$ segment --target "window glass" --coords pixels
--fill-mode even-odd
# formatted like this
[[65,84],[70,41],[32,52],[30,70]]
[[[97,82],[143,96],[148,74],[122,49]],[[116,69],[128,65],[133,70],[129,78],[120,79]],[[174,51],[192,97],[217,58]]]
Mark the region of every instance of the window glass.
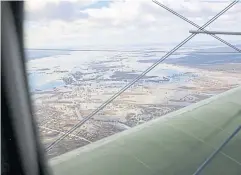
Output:
[[[140,0],[118,1],[110,1],[76,0],[64,1],[48,0],[42,1],[25,1],[25,24],[26,62],[32,101],[35,115],[42,141],[50,158],[92,143],[104,138],[129,129],[157,118],[162,117],[166,114],[239,86],[241,82],[241,56],[239,51],[241,47],[240,36],[218,35],[223,41],[206,34],[198,34],[189,41],[166,58],[165,55],[190,35],[189,30],[198,30],[196,25],[201,26],[227,6],[229,2],[225,1],[164,1],[162,3],[196,24],[192,25],[151,1]],[[229,31],[238,32],[241,27],[241,4],[238,3],[205,29],[212,31]],[[164,59],[161,63],[122,93],[113,101],[107,101],[115,94],[134,80],[157,61]],[[90,116],[99,107],[104,108]]]

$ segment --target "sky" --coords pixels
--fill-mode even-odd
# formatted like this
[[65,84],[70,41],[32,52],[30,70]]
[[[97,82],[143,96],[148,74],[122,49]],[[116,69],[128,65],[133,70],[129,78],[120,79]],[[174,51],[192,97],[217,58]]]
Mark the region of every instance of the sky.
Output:
[[[162,8],[150,0],[114,0],[110,1],[86,0],[70,0],[66,1],[56,0],[30,0],[25,2],[25,32],[26,48],[66,48],[70,49],[93,48],[99,48],[103,47],[107,48],[128,47],[138,45],[146,45],[165,44],[178,43],[190,35],[189,31],[196,28]],[[228,5],[232,1],[226,0],[157,0],[170,8],[181,14],[198,25],[202,25]],[[240,31],[241,27],[241,1],[205,29],[211,30],[234,31]],[[221,43],[210,36],[204,35],[197,35],[190,43],[200,42],[211,43]],[[239,43],[240,45],[241,36],[219,36],[223,39],[234,44]]]

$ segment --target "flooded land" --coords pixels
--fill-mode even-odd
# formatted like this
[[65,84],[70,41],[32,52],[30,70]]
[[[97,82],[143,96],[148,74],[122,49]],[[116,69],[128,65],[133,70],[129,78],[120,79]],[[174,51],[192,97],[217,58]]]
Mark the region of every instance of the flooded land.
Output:
[[[238,86],[241,84],[241,55],[235,54],[209,55],[201,55],[194,52],[193,55],[180,55],[178,58],[172,59],[161,64],[109,104],[102,110],[56,145],[47,153],[50,158],[64,153],[70,150],[87,145],[98,140],[131,128],[148,121],[215,95]],[[92,55],[85,54],[87,59],[81,58],[84,53],[77,53],[65,54],[55,57],[51,56],[28,61],[30,84],[35,114],[39,129],[42,141],[45,147],[64,134],[76,124],[82,120],[123,87],[134,79],[143,71],[155,62],[161,55],[152,51],[153,52],[134,53],[130,52],[124,53],[106,53],[99,59],[99,53]]]

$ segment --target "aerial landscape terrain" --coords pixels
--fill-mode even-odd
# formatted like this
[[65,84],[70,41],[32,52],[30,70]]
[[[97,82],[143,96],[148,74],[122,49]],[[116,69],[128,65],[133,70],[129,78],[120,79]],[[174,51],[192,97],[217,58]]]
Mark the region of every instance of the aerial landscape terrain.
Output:
[[[58,138],[65,133],[77,123],[82,120],[124,86],[130,82],[159,59],[166,53],[166,48],[153,47],[139,48],[124,50],[27,50],[27,71],[29,79],[29,85],[36,119],[44,147],[46,147]],[[195,50],[188,46],[182,48],[159,65],[141,79],[83,125],[70,134],[48,152],[48,157],[54,157],[79,147],[84,146],[101,139],[128,129],[189,105],[218,94],[238,86],[241,84],[241,55],[230,48],[213,46],[208,48],[197,47]]]

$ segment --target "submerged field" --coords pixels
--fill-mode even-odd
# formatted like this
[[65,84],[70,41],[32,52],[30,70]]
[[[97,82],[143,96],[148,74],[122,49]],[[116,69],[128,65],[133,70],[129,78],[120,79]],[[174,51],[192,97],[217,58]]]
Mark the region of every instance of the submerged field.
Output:
[[[51,157],[58,155],[78,147],[86,145],[100,139],[117,133],[184,107],[225,91],[241,84],[241,54],[231,53],[217,53],[217,48],[212,50],[208,49],[204,50],[191,50],[187,48],[182,49],[142,78],[138,83],[134,85],[82,126],[75,131],[53,148],[48,154]],[[98,107],[115,93],[122,87],[135,78],[143,71],[155,62],[155,61],[166,53],[159,50],[153,49],[129,51],[109,52],[105,51],[99,52],[80,51],[58,52],[41,54],[41,51],[36,52],[32,51],[27,62],[29,80],[36,117],[44,146],[48,145],[67,131]],[[208,54],[202,52],[212,52],[214,53]]]

